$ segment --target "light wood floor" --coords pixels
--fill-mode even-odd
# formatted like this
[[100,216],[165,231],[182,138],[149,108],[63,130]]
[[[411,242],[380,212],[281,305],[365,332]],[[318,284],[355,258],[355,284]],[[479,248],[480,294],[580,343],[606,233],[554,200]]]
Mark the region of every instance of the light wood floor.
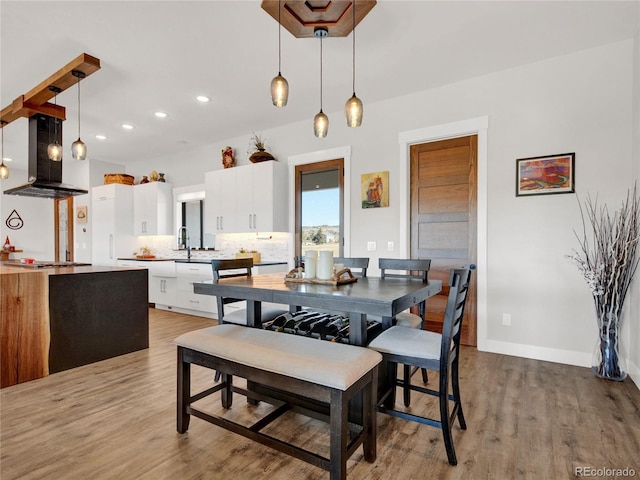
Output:
[[[2,480],[200,479],[269,480],[328,479],[328,473],[193,417],[187,435],[175,433],[175,348],[172,342],[180,333],[210,325],[210,320],[150,309],[150,349],[59,373],[43,379],[1,389],[1,413],[0,476]],[[461,384],[468,431],[453,430],[459,464],[453,468],[447,462],[440,430],[378,414],[378,459],[373,465],[364,461],[360,449],[348,463],[349,480],[369,479],[567,479],[574,478],[574,467],[609,468],[633,468],[640,478],[640,392],[630,380],[620,383],[602,381],[593,376],[589,369],[485,353],[467,347],[462,351]],[[324,423],[291,414],[271,429],[275,435],[296,440],[323,454],[329,437]],[[240,396],[228,414],[238,418],[253,418],[269,406],[249,407]],[[199,368],[194,374],[193,383],[201,386],[212,379],[210,372]],[[436,409],[414,395],[413,408],[436,413]],[[206,406],[219,412],[218,396]]]

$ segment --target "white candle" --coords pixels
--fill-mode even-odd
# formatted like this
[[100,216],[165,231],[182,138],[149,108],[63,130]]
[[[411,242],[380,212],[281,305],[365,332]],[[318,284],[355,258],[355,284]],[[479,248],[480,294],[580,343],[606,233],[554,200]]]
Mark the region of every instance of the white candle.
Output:
[[304,278],[310,279],[316,277],[316,272],[317,258],[313,257],[305,256],[305,267]]
[[317,268],[317,278],[326,280],[331,278],[333,271],[333,252],[329,250],[324,250],[319,252],[319,258]]

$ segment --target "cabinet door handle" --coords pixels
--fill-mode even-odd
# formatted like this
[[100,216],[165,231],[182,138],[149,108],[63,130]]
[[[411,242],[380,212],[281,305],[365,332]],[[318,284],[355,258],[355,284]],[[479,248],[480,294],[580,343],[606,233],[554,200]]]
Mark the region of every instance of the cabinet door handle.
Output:
[[220,230],[223,230],[223,216],[220,216]]
[[256,215],[254,212],[253,217],[253,228],[256,229],[257,229]]
[[253,228],[252,227],[252,216],[253,215],[249,214],[249,229]]
[[114,258],[114,251],[113,234],[110,234],[109,237],[109,258],[112,259]]

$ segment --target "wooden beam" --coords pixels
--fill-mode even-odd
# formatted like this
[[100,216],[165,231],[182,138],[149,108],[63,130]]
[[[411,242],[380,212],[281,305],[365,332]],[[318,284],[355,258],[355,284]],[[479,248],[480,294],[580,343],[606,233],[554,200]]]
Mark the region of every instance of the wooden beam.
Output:
[[65,108],[47,103],[55,94],[48,88],[53,85],[63,91],[76,84],[80,80],[71,73],[76,70],[81,72],[88,76],[100,69],[100,59],[84,53],[77,57],[38,85],[16,99],[9,105],[0,111],[0,119],[8,124],[21,117],[28,117],[36,113],[43,113],[60,119],[65,120]]

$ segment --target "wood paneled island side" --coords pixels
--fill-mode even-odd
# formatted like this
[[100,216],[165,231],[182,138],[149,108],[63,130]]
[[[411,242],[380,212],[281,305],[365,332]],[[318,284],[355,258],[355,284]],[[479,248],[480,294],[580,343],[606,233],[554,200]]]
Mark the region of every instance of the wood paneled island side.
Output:
[[0,264],[0,387],[5,387],[43,377],[49,374],[143,349],[148,347],[148,270],[136,268],[79,266],[74,267],[31,269]]

